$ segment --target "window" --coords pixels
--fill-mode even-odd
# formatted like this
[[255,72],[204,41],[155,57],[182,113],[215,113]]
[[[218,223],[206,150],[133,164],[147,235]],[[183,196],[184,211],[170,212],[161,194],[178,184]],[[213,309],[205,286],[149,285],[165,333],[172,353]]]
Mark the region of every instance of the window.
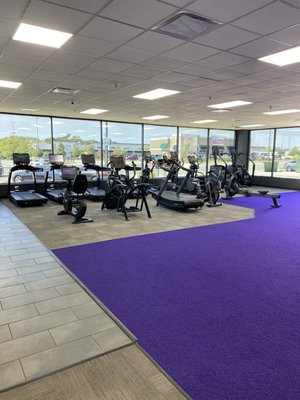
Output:
[[[183,161],[185,166],[187,167],[189,166],[188,157],[190,155],[194,155],[199,163],[198,173],[206,173],[206,165],[208,146],[207,148],[208,129],[184,128],[179,128],[179,158]],[[186,175],[183,170],[180,175]]]
[[[100,121],[77,120],[60,118],[53,118],[53,139],[54,153],[59,154],[63,154],[65,158],[65,163],[69,165],[74,165],[82,169],[81,154],[94,154],[96,162],[99,164],[101,159],[101,144]],[[88,180],[96,180],[96,174],[87,175]]]
[[[251,131],[250,136],[250,150],[249,154],[251,159],[255,162],[255,174],[261,176],[271,176],[272,172],[273,147],[274,137],[274,132],[273,128],[268,130],[261,130]],[[274,167],[276,167],[277,163],[275,159]]]
[[[231,159],[229,155],[229,150],[231,146],[235,146],[235,131],[217,130],[211,129],[209,132],[209,165],[211,165],[215,162],[212,156],[212,146],[217,146],[220,154],[222,158],[227,164],[231,164]],[[223,160],[219,159],[217,161],[218,164],[223,164]]]
[[[0,182],[6,184],[8,180],[9,169],[13,166],[12,153],[29,153],[32,165],[44,165],[52,148],[51,141],[51,118],[30,116],[4,114],[0,114]],[[30,182],[32,179],[32,174],[23,172],[18,175],[15,172],[11,181],[21,183],[25,180]],[[42,174],[38,174],[37,179],[43,179]],[[21,174],[23,178],[20,179]]]
[[[150,150],[151,154],[154,159],[161,159],[165,155],[170,156],[170,151],[178,151],[177,144],[177,128],[175,127],[162,126],[152,125],[144,125],[144,146],[145,150]],[[161,169],[162,168],[155,167],[153,171],[153,177],[163,177],[167,175],[167,172]]]
[[276,134],[274,166],[274,171],[273,176],[287,178],[300,179],[300,128],[285,128],[283,129],[277,129]]

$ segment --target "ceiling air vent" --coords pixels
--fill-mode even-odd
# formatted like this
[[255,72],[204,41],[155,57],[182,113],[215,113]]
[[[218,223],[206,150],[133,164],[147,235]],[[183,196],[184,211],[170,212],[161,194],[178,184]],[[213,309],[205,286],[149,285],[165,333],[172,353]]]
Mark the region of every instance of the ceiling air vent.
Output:
[[176,37],[180,39],[187,40],[191,40],[211,30],[216,28],[222,24],[222,23],[203,17],[202,16],[184,11],[180,11],[171,17],[163,21],[158,25],[152,28],[151,30],[160,33]]
[[79,90],[67,88],[57,87],[53,89],[52,88],[51,92],[56,93],[68,95],[73,95],[81,91]]

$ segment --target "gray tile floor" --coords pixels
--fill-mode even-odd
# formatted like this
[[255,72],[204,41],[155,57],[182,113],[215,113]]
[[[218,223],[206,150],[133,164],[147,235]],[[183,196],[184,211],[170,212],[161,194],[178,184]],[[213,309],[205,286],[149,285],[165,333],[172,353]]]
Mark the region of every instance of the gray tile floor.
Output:
[[73,279],[61,266],[46,248],[12,212],[0,202],[0,362],[0,391],[8,388],[45,375],[114,349],[134,342]]

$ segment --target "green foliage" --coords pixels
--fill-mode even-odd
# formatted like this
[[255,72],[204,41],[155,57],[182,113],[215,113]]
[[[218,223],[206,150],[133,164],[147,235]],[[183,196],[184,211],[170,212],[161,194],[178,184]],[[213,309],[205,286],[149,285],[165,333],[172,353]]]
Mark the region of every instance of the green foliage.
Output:
[[33,139],[29,137],[8,136],[0,140],[1,157],[5,159],[11,158],[13,153],[15,152],[20,153],[31,153],[32,147],[32,141]]
[[294,157],[299,155],[300,153],[300,149],[298,147],[294,146],[290,151],[288,154],[290,156]]

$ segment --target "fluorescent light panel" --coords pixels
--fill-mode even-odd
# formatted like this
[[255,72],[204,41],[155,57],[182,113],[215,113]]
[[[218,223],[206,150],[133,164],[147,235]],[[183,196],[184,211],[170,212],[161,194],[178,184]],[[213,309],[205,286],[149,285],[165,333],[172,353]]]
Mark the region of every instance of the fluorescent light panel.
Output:
[[214,120],[206,119],[208,120],[204,120],[192,121],[191,122],[196,124],[209,123],[218,122],[218,120]]
[[243,101],[239,100],[235,100],[237,101],[234,101],[223,103],[212,105],[207,106],[211,108],[223,109],[229,107],[235,107],[245,105],[252,104],[252,102]]
[[142,117],[142,119],[149,120],[157,120],[167,118],[169,118],[169,116],[161,115],[154,115],[152,116]]
[[147,92],[133,96],[135,98],[139,98],[149,100],[153,100],[164,97],[180,93],[179,91],[163,89],[161,88],[160,88]]
[[299,46],[279,52],[266,56],[259,58],[258,59],[258,60],[269,63],[279,66],[284,66],[299,62],[300,60],[300,46]]
[[261,114],[270,115],[276,115],[287,114],[300,112],[300,109],[289,109],[289,110],[273,111],[265,112]]
[[23,83],[18,82],[2,80],[0,80],[0,87],[15,89],[16,89]]
[[39,111],[39,109],[35,108],[23,108],[20,110],[25,111],[31,111],[32,112]]
[[50,47],[59,48],[68,40],[73,36],[73,34],[68,33],[50,29],[28,24],[21,23],[18,29],[13,37],[13,40],[17,40],[19,41],[41,45]]
[[88,109],[84,111],[82,111],[79,113],[86,114],[90,114],[94,115],[102,113],[109,111],[109,110],[100,109],[92,108],[90,109]]

